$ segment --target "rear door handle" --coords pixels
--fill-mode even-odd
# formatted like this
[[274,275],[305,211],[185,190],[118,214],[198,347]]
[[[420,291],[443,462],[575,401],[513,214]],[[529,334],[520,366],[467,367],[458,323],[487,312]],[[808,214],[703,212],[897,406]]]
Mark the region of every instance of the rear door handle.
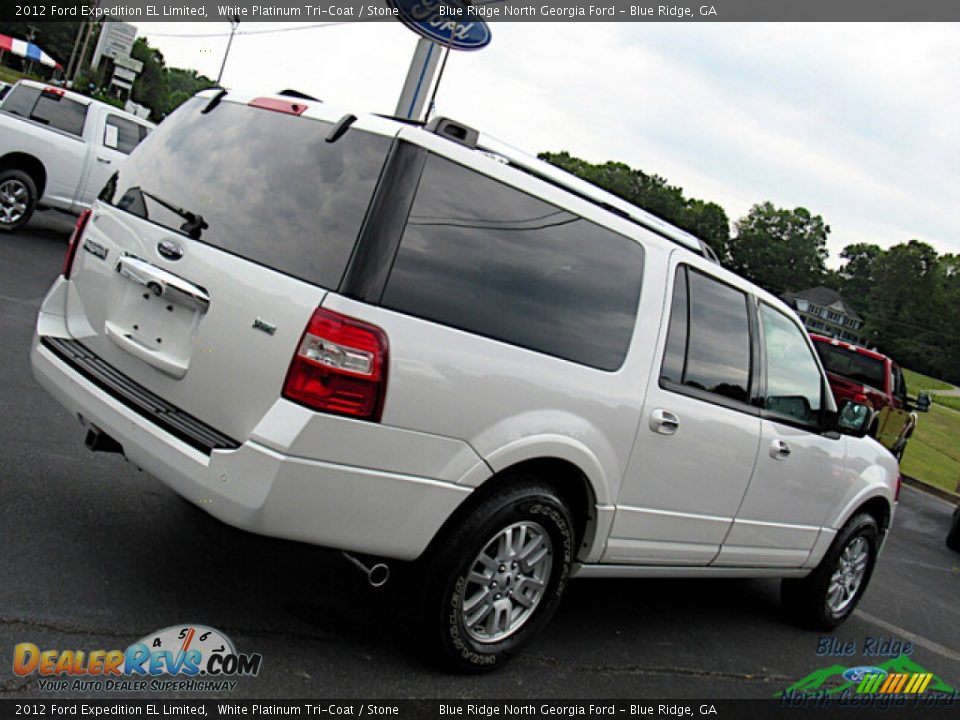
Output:
[[123,276],[146,287],[158,296],[166,298],[178,304],[193,308],[203,314],[207,312],[210,304],[210,296],[205,289],[181,277],[133,256],[128,255],[120,258],[116,266],[116,271]]
[[788,444],[784,440],[776,439],[772,441],[770,448],[770,455],[773,459],[780,460],[785,460],[791,454],[791,450]]
[[679,427],[679,419],[677,415],[669,411],[661,409],[656,409],[651,413],[649,425],[651,430],[659,434],[668,435],[672,435],[676,433]]

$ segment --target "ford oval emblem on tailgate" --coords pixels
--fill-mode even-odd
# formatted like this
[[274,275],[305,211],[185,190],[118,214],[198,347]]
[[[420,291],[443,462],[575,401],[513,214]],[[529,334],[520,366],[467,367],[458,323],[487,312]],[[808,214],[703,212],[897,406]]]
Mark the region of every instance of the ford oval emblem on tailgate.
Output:
[[178,260],[183,256],[184,252],[182,246],[174,241],[165,240],[158,243],[157,248],[160,255],[169,260],[174,261]]

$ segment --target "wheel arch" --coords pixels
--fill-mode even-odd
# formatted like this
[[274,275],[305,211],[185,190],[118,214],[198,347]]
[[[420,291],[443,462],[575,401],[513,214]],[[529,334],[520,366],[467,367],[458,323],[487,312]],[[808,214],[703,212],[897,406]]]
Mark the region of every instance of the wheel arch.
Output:
[[45,167],[41,161],[31,154],[20,152],[12,152],[0,157],[0,171],[11,169],[17,169],[27,173],[32,178],[37,189],[37,202],[43,197],[47,180],[47,175]]
[[600,521],[597,493],[587,474],[575,463],[565,458],[545,455],[520,460],[498,469],[477,486],[471,495],[456,509],[435,534],[434,539],[444,536],[450,527],[460,522],[488,497],[510,483],[518,475],[533,476],[551,486],[562,496],[569,506],[576,531],[580,557],[592,548],[600,528],[604,524]]

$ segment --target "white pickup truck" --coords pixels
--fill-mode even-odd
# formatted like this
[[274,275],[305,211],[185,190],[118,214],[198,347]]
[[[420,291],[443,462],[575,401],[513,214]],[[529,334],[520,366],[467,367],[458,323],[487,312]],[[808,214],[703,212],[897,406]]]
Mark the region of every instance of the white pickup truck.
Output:
[[33,81],[21,80],[6,94],[0,107],[0,231],[13,231],[24,225],[37,208],[53,208],[76,214],[90,205],[120,163],[154,127],[148,122],[109,105],[70,91]]

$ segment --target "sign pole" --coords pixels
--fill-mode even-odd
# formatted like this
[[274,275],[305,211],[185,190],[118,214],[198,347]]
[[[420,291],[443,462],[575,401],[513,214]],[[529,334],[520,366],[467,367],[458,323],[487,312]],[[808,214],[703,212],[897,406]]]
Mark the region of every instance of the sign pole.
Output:
[[397,106],[395,113],[397,117],[422,120],[427,101],[430,96],[430,89],[434,82],[442,53],[442,48],[435,43],[425,38],[419,38]]

